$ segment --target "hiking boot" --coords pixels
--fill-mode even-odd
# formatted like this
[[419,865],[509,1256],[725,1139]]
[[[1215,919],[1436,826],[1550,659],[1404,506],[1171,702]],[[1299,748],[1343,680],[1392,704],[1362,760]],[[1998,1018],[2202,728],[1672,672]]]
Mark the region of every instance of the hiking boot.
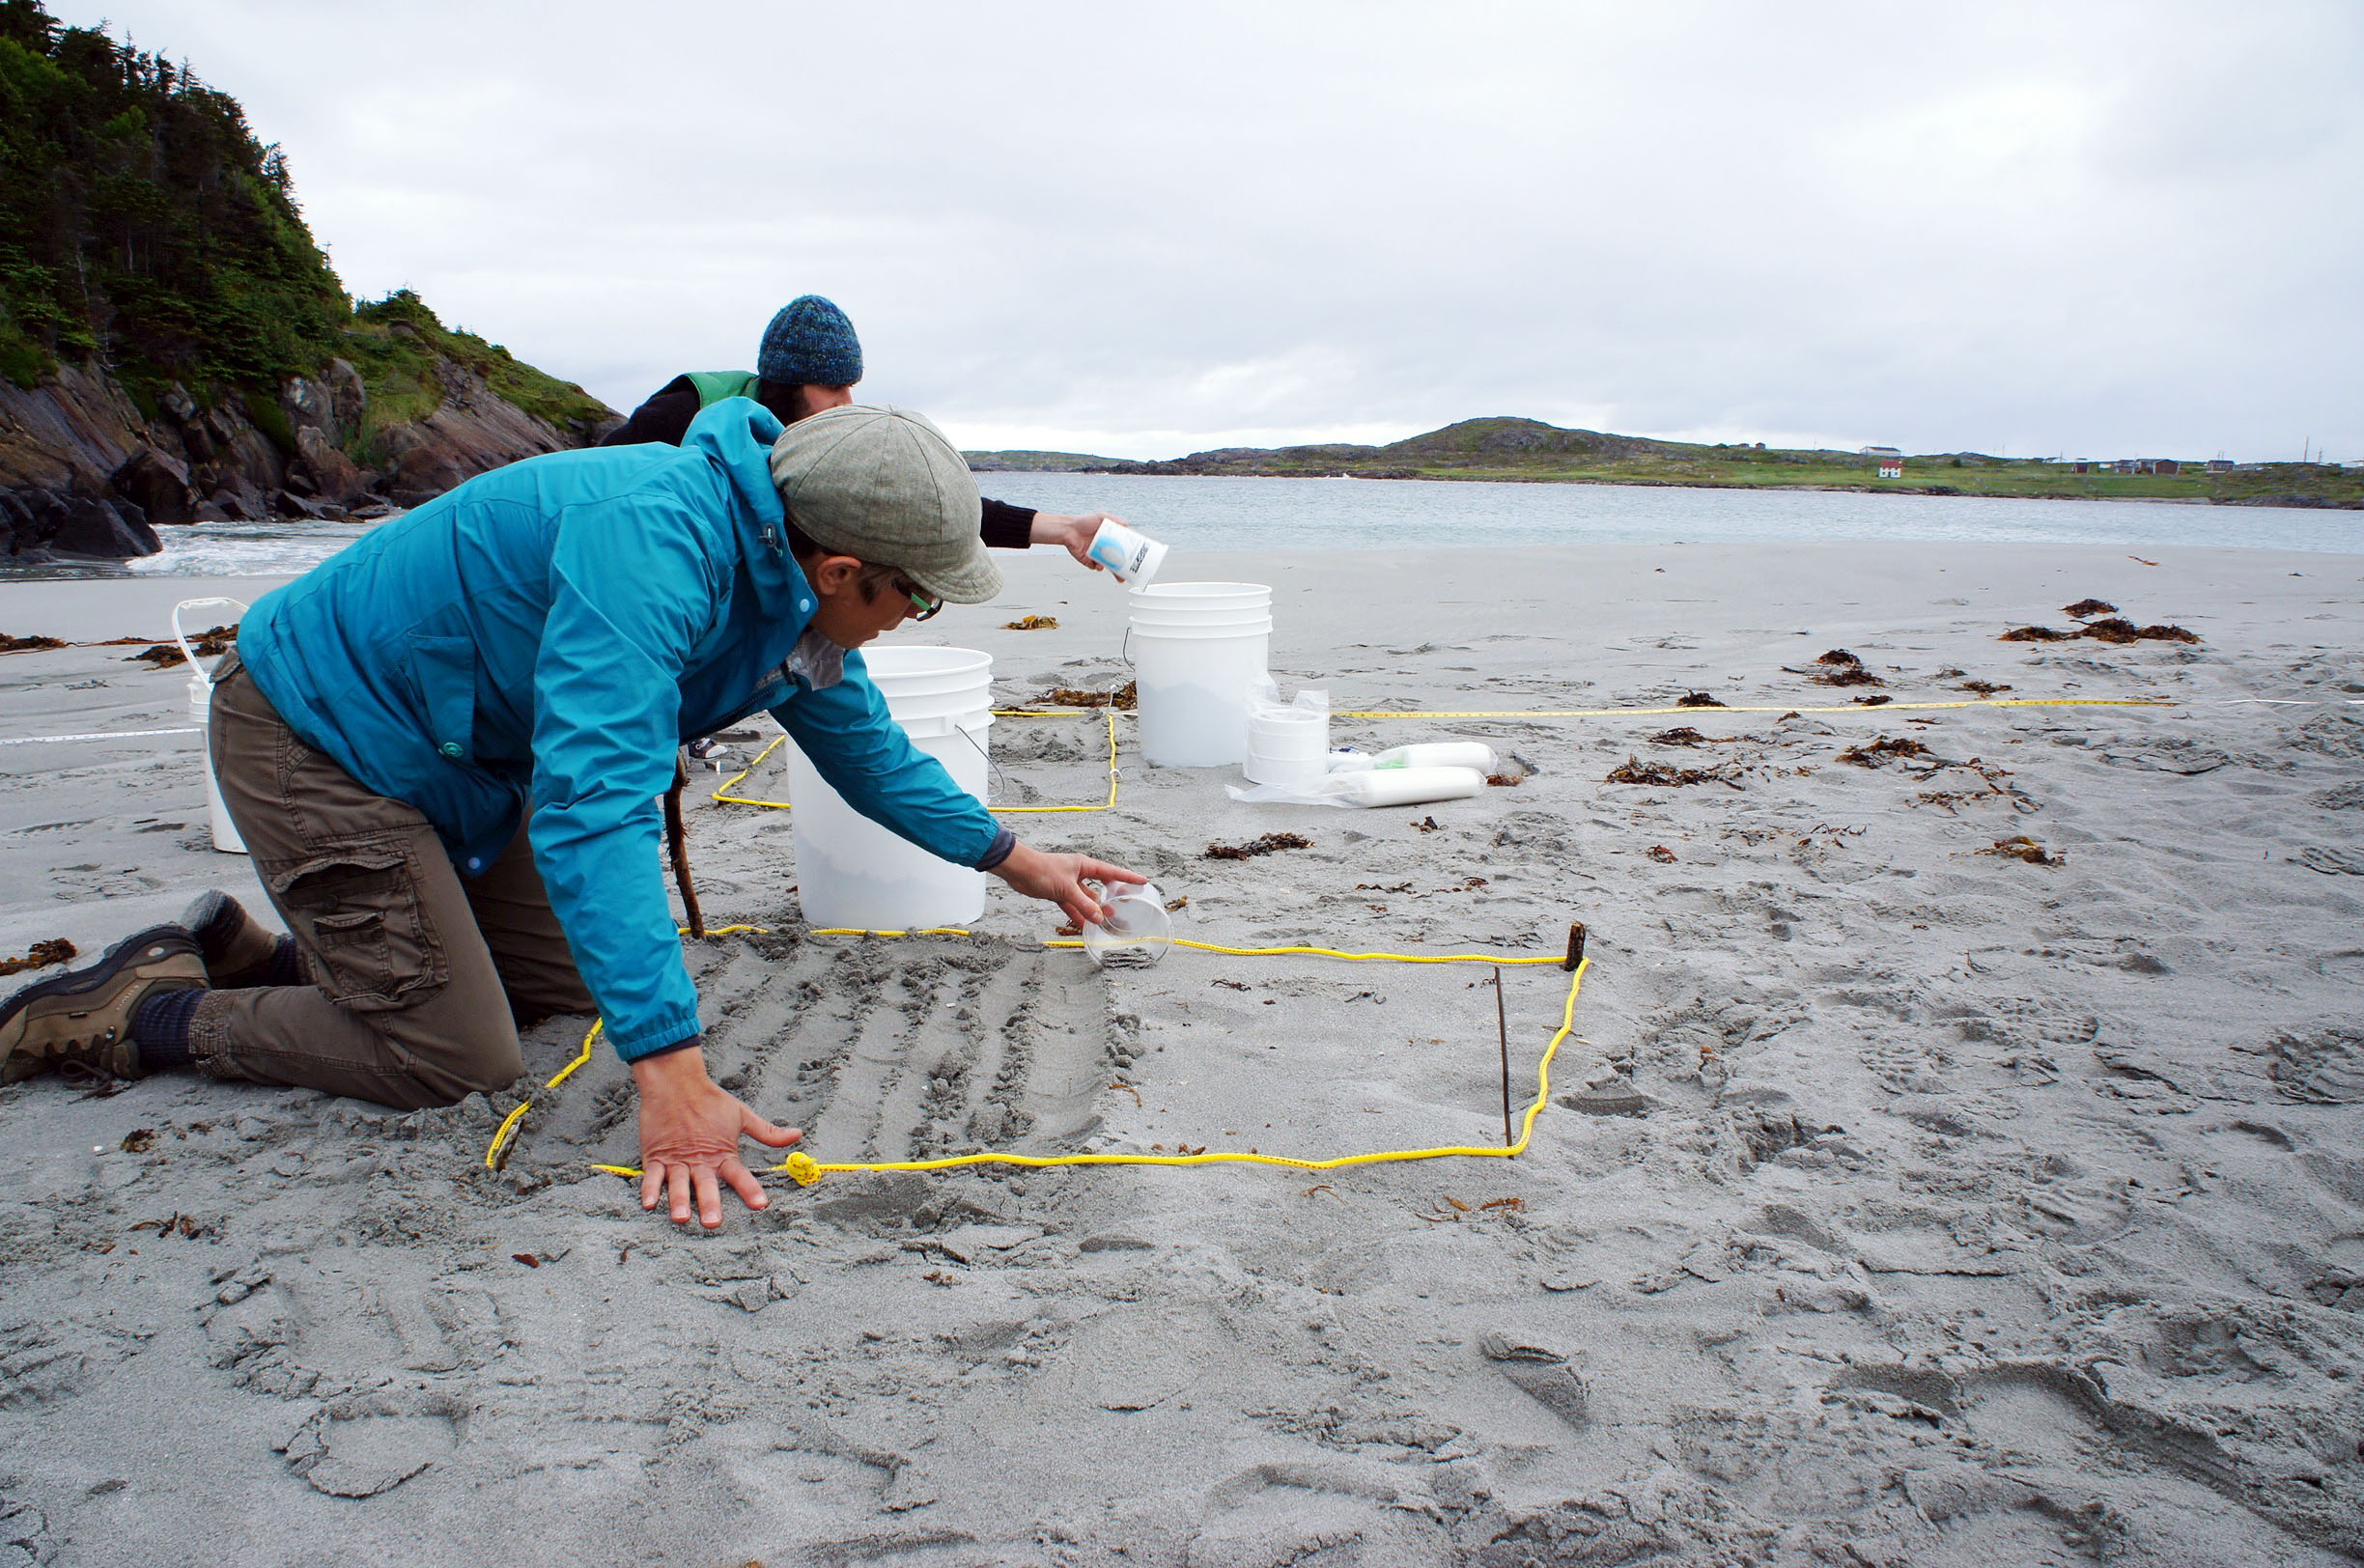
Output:
[[114,1078],[137,1078],[143,1073],[129,1025],[137,1004],[155,993],[207,986],[203,951],[193,936],[179,926],[158,926],[113,944],[96,965],[25,987],[0,1007],[0,1082],[16,1082],[45,1070],[73,1067]]
[[195,938],[203,952],[208,982],[212,989],[242,989],[272,984],[281,966],[279,945],[285,939],[254,920],[235,898],[217,889],[201,894],[183,913],[178,925]]

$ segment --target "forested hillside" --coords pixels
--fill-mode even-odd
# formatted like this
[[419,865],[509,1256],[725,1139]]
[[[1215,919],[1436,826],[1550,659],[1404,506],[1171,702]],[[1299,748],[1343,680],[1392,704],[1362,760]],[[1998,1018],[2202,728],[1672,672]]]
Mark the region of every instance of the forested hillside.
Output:
[[122,555],[149,543],[148,525],[204,518],[329,514],[384,501],[413,503],[497,462],[591,440],[613,415],[595,399],[475,336],[450,330],[408,290],[370,303],[352,300],[303,221],[285,152],[258,141],[236,98],[206,84],[186,63],[54,20],[35,0],[0,0],[0,512],[8,547]]

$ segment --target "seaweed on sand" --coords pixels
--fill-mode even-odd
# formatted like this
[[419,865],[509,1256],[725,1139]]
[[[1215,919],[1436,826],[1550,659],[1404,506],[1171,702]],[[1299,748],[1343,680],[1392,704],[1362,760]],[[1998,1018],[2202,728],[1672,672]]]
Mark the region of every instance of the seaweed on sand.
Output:
[[1002,629],[1012,630],[1055,630],[1059,624],[1055,617],[1039,614],[1031,614],[1004,624]]
[[33,635],[21,636],[0,633],[0,653],[12,653],[56,649],[68,646],[63,639],[42,635]]
[[1137,682],[1128,682],[1112,691],[1097,691],[1063,687],[1054,688],[1037,700],[1056,706],[1075,708],[1090,708],[1111,707],[1120,711],[1134,711],[1137,706]]
[[1721,708],[1727,706],[1705,691],[1687,691],[1674,705],[1679,708]]
[[2112,617],[2091,622],[2083,628],[2082,635],[2116,645],[2122,645],[2140,640],[2154,640],[2195,643],[2200,641],[2197,635],[2179,626],[2167,625],[2137,626],[2124,618]]
[[77,954],[77,949],[70,940],[62,938],[34,942],[25,956],[0,959],[0,975],[14,974],[51,966],[70,963]]
[[1239,860],[1271,854],[1282,850],[1310,848],[1310,840],[1300,834],[1285,832],[1273,832],[1242,845],[1210,844],[1204,851],[1202,858]]
[[2065,862],[2065,857],[2051,854],[2033,839],[2024,835],[2016,835],[1996,841],[1990,848],[1977,851],[1972,853],[2011,858],[2037,865],[2057,865]]
[[1649,743],[1660,745],[1680,746],[1692,746],[1727,742],[1721,740],[1704,736],[1694,727],[1678,726],[1658,733],[1648,738]]
[[1877,768],[1892,759],[1907,759],[1931,756],[1929,748],[1918,741],[1908,737],[1889,737],[1883,736],[1867,744],[1859,744],[1841,751],[1837,760],[1866,768]]
[[2111,615],[2116,613],[2116,606],[2099,599],[2089,597],[2064,607],[2063,613],[2081,621],[2097,615]]
[[1859,658],[1847,650],[1842,648],[1827,651],[1815,659],[1816,664],[1860,668],[1862,663]]
[[2002,633],[1998,640],[2056,642],[2087,637],[2117,646],[2146,639],[2197,644],[2202,639],[2186,629],[2169,624],[2140,626],[2121,617],[2110,616],[2090,622],[2071,632],[2036,626],[2026,626]]
[[[239,627],[232,625],[213,627],[189,638],[190,650],[200,658],[216,658],[230,652],[236,641]],[[155,669],[171,669],[186,662],[179,643],[158,643],[147,647],[126,660],[146,662]]]
[[1666,787],[1678,787],[1718,781],[1738,789],[1737,770],[1729,764],[1706,769],[1678,769],[1656,763],[1642,764],[1636,756],[1629,755],[1627,762],[1606,774],[1606,782]]

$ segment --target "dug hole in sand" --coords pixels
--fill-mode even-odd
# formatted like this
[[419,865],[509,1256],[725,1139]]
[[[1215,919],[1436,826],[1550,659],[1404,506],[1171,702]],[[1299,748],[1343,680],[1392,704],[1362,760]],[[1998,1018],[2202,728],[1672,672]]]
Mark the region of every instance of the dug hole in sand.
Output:
[[[1231,804],[1217,774],[1126,767],[1114,810],[1014,820],[1034,842],[1110,853],[1188,900],[1180,935],[1224,944],[1556,953],[1571,918],[1590,926],[1592,966],[1533,1145],[1518,1160],[1375,1165],[1318,1175],[1238,1166],[833,1176],[706,1236],[677,1233],[589,1164],[633,1158],[630,1087],[607,1052],[546,1094],[588,1021],[537,1028],[517,1092],[421,1114],[171,1076],[98,1096],[50,1078],[0,1089],[0,1511],[9,1550],[37,1562],[459,1560],[569,1563],[2335,1563],[2364,1554],[2364,717],[2356,557],[2259,552],[1884,545],[1236,556],[1211,569],[1275,587],[1274,672],[1353,710],[1669,707],[1689,693],[1777,712],[1578,720],[1336,720],[1335,742],[1371,751],[1443,731],[1487,740],[1523,776],[1471,800],[1387,812]],[[690,829],[706,916],[776,932],[690,944],[716,1074],[825,1157],[1189,1145],[1316,1155],[1501,1135],[1490,972],[1175,953],[1156,968],[1097,970],[998,887],[974,938],[856,940],[802,933],[786,813],[714,805]],[[170,737],[0,750],[0,948],[65,937],[86,951],[251,873],[210,848],[196,750]],[[946,618],[943,639],[994,654],[998,704],[1121,684],[1122,603],[1029,558],[990,612]],[[0,736],[184,725],[183,681],[98,647],[0,658]],[[998,725],[999,802],[1091,801],[1107,788],[1101,719]],[[1997,640],[2092,596],[2201,640]],[[1505,972],[1514,1081],[1525,1091],[1567,978],[1550,966]],[[1964,697],[1971,683],[2030,696],[2173,699],[2179,708],[1801,711]],[[525,1094],[537,1101],[504,1171],[481,1162],[495,1123]],[[1310,845],[1232,861],[1203,854],[1273,831]],[[0,592],[0,630],[46,631],[21,588]],[[1832,688],[1806,672],[1843,649],[1873,679]],[[1056,630],[993,630],[1036,610]]]

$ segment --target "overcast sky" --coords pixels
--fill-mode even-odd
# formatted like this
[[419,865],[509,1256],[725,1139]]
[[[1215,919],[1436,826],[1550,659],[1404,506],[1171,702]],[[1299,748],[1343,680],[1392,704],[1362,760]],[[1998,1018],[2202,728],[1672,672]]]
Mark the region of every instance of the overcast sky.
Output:
[[2356,0],[2034,4],[1331,3],[788,5],[780,2],[324,5],[316,0],[49,0],[53,13],[187,61],[286,149],[309,221],[356,295],[412,286],[442,315],[626,409],[682,369],[747,368],[769,314],[799,292],[828,294],[853,316],[870,366],[862,396],[922,408],[968,447],[1044,447],[1155,458],[1216,445],[1392,439],[1481,413],[1681,438],[2083,455],[2298,457],[2302,441],[2364,461],[2364,14]]

